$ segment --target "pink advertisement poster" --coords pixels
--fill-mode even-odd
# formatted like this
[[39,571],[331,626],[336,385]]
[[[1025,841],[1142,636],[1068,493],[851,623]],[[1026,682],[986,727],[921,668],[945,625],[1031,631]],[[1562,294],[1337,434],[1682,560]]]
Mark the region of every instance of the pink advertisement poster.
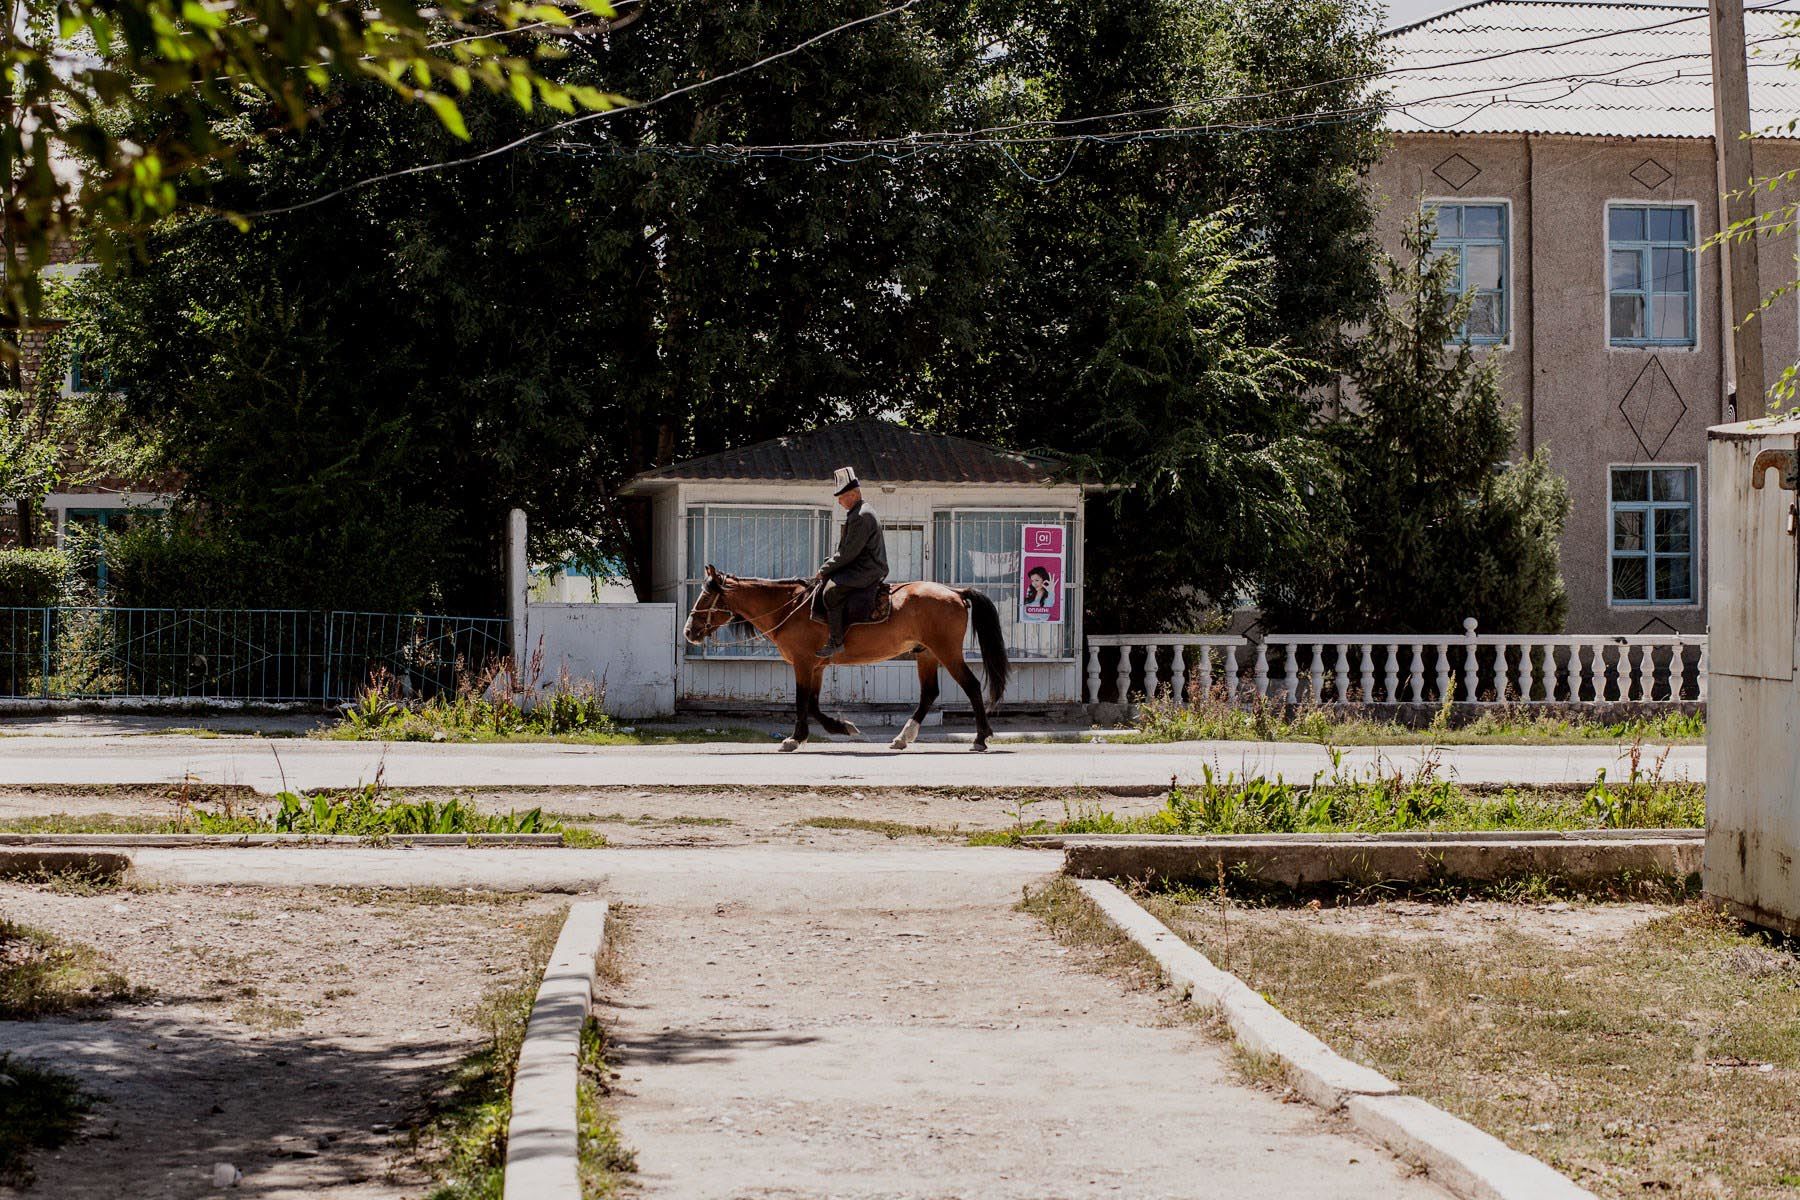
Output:
[[1020,618],[1023,622],[1057,624],[1063,623],[1064,585],[1066,556],[1064,527],[1060,525],[1027,525],[1022,527],[1021,592]]

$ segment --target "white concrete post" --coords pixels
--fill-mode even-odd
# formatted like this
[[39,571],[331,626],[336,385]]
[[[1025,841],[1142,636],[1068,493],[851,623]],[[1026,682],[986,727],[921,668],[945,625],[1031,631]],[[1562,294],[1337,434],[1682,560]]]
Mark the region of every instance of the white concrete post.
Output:
[[507,610],[511,623],[511,631],[514,691],[522,690],[523,674],[528,668],[529,626],[529,568],[527,554],[527,517],[523,510],[515,508],[508,513],[505,559]]
[[[1465,618],[1463,624],[1465,632],[1465,655],[1464,659],[1466,678],[1464,682],[1468,701],[1475,702],[1478,697],[1477,689],[1479,670],[1477,655],[1477,621],[1473,618]],[[1504,649],[1499,650],[1499,659],[1502,669],[1496,671],[1497,691],[1504,691],[1503,673]]]

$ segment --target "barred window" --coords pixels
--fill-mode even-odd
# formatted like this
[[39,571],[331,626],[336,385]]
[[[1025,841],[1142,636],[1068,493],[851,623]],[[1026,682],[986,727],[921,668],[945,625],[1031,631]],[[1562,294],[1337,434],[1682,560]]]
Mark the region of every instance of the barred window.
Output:
[[[958,509],[934,513],[933,552],[933,578],[951,586],[976,588],[996,603],[1010,656],[1020,659],[1068,659],[1076,656],[1077,616],[1079,589],[1074,512],[1059,510],[1010,510]],[[1023,622],[1020,618],[1020,573],[1024,525],[1061,524],[1065,530],[1064,622],[1056,625]]]
[[[734,575],[773,578],[809,577],[826,556],[832,531],[831,513],[825,508],[727,505],[703,505],[687,509],[687,558],[686,599],[690,609],[699,597],[707,564]],[[773,644],[736,622],[720,630],[702,646],[687,646],[689,657],[728,658],[780,658]]]

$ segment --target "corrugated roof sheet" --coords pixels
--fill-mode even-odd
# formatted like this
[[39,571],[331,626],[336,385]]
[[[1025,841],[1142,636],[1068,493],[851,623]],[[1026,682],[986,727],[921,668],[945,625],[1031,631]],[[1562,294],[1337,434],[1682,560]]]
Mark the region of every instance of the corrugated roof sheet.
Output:
[[[1709,23],[1704,5],[1575,3],[1564,0],[1483,0],[1386,32],[1383,40],[1390,54],[1390,73],[1382,82],[1389,99],[1388,127],[1397,132],[1528,132],[1626,136],[1709,137],[1713,134]],[[1786,65],[1800,54],[1800,40],[1782,27],[1798,13],[1792,5],[1746,13],[1753,124],[1764,135],[1792,137],[1786,126],[1800,116],[1800,74]]]
[[677,480],[830,481],[836,467],[853,466],[864,483],[916,483],[1039,484],[1071,481],[1062,460],[1013,452],[968,439],[922,432],[884,420],[870,419],[832,425],[654,469],[634,477],[630,486]]

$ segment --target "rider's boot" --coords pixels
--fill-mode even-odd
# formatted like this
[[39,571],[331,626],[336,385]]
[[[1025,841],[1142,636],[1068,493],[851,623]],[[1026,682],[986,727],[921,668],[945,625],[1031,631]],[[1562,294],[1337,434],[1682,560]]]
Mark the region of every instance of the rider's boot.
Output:
[[818,659],[829,659],[844,649],[845,629],[847,614],[846,605],[838,604],[828,607],[829,636],[827,642],[814,653]]

